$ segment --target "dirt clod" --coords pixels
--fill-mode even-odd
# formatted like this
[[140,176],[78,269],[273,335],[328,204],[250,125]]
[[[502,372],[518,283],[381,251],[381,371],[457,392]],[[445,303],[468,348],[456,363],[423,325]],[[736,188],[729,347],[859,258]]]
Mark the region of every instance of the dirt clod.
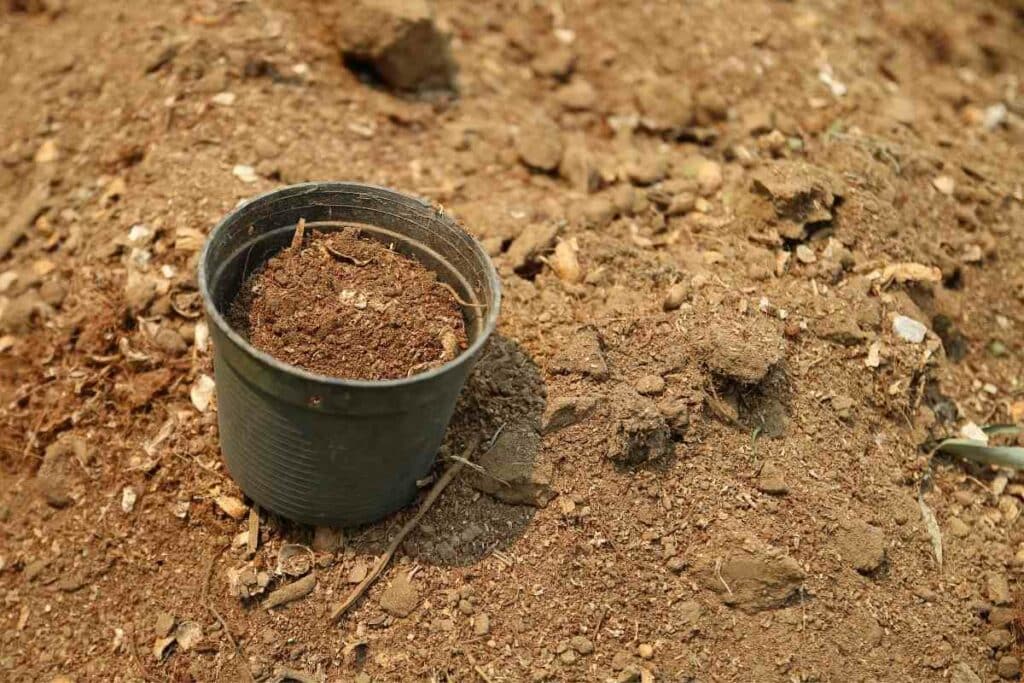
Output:
[[882,530],[859,520],[853,520],[843,524],[836,534],[835,547],[845,563],[858,572],[864,574],[871,574],[877,571],[886,560],[887,549],[886,539]]
[[400,573],[383,593],[380,598],[380,606],[384,611],[393,616],[401,618],[409,616],[419,604],[420,599],[418,590],[406,573]]
[[371,66],[375,74],[385,83],[397,89],[407,90],[451,88],[457,70],[449,49],[449,38],[439,27],[434,18],[431,4],[426,0],[410,0],[402,3],[389,0],[356,0],[339,5],[332,3],[319,3],[336,35],[338,46],[346,57]]

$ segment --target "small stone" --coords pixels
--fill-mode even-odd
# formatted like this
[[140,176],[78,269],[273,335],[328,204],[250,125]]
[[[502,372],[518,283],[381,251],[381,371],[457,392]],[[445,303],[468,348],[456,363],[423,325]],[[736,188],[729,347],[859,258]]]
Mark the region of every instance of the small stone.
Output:
[[780,496],[788,494],[790,489],[784,478],[780,469],[772,463],[768,462],[763,465],[759,474],[757,484],[757,489],[765,494]]
[[928,329],[926,326],[912,318],[902,315],[896,315],[893,319],[892,327],[895,334],[905,341],[917,344],[922,342],[925,338]]
[[368,574],[368,568],[365,562],[357,561],[352,567],[349,572],[346,579],[349,584],[359,584],[365,579]]
[[560,661],[565,664],[568,665],[574,664],[577,659],[577,656],[574,650],[570,649],[565,649],[559,656]]
[[951,667],[950,683],[982,683],[982,681],[969,665],[963,662],[958,662]]
[[954,517],[949,520],[948,525],[948,532],[952,537],[962,538],[968,536],[970,532],[970,527],[959,518]]
[[458,606],[459,611],[464,615],[469,616],[474,614],[475,609],[472,603],[467,599],[460,599]]
[[1007,679],[1013,679],[1018,677],[1020,673],[1020,662],[1015,656],[1007,655],[1000,658],[997,665],[997,672],[1000,677]]
[[594,646],[592,641],[584,636],[580,635],[576,635],[570,641],[570,645],[579,655],[590,655],[594,650]]
[[241,181],[248,184],[254,183],[258,181],[258,176],[254,168],[250,165],[238,164],[233,167],[232,171],[233,175]]
[[664,392],[666,384],[664,379],[660,375],[650,374],[644,376],[637,380],[634,386],[639,394],[649,396],[658,395]]
[[988,614],[988,622],[993,626],[998,628],[1007,626],[1013,622],[1016,618],[1016,614],[1013,608],[1003,607],[992,607]]
[[652,658],[654,654],[654,650],[653,646],[647,643],[642,643],[638,646],[637,651],[638,655],[643,659],[648,660]]
[[564,46],[559,46],[541,53],[531,61],[530,67],[537,76],[561,79],[568,77],[574,69],[576,57],[572,50]]
[[131,271],[128,277],[124,291],[124,303],[130,313],[138,315],[144,312],[156,296],[157,290],[157,283],[152,279]]
[[211,98],[212,102],[220,106],[229,107],[235,103],[237,96],[231,92],[226,91],[218,93]]
[[674,448],[671,438],[671,430],[653,402],[631,390],[623,392],[622,399],[615,402],[618,409],[618,415],[611,425],[611,431],[606,440],[607,446],[606,457],[618,465],[634,466],[649,461],[656,461],[672,454]]
[[179,332],[170,327],[162,326],[158,330],[153,339],[154,344],[162,351],[168,355],[177,357],[182,355],[188,350],[188,346]]
[[39,488],[46,503],[50,506],[56,509],[63,509],[73,504],[74,500],[68,491],[66,482],[62,477],[51,476],[39,478]]
[[1005,574],[993,572],[988,575],[986,582],[986,594],[990,601],[995,605],[1002,606],[1011,604],[1012,597],[1008,581]]
[[482,613],[475,616],[473,620],[473,626],[474,634],[478,636],[487,635],[490,631],[490,621],[489,617],[486,613]]
[[50,139],[43,142],[37,150],[34,156],[34,161],[39,164],[50,163],[59,159],[59,150],[54,140]]
[[995,650],[1006,649],[1013,642],[1013,638],[1010,632],[1005,629],[995,629],[985,634],[984,639],[987,646]]
[[800,243],[795,250],[797,260],[805,264],[811,264],[817,261],[817,257],[814,251],[806,245]]
[[684,302],[689,299],[692,288],[688,282],[681,282],[671,286],[666,294],[662,304],[663,310],[667,312],[679,309]]
[[616,652],[612,658],[611,665],[612,669],[616,671],[620,671],[626,668],[630,664],[632,657],[630,653],[623,650],[621,650]]
[[672,573],[680,574],[685,568],[687,563],[683,557],[679,555],[676,555],[668,559],[666,566]]
[[641,113],[641,122],[646,128],[658,132],[677,132],[692,125],[694,118],[694,106],[692,93],[688,86],[677,78],[663,77],[649,80],[642,83],[636,89],[636,101]]
[[667,165],[663,157],[651,154],[635,158],[627,164],[625,170],[628,177],[633,184],[643,186],[651,185],[663,179],[667,172]]
[[158,638],[163,638],[169,635],[175,624],[175,619],[173,615],[166,611],[162,611],[157,614],[154,626],[154,635]]
[[932,183],[933,187],[942,194],[946,196],[952,196],[955,190],[955,180],[949,176],[942,175],[933,178]]
[[55,308],[59,308],[64,301],[67,295],[67,290],[61,282],[55,279],[51,279],[43,283],[39,290],[40,298],[47,304]]
[[668,425],[674,437],[680,437],[685,433],[688,428],[690,423],[689,412],[689,407],[685,400],[678,398],[664,398],[658,404],[658,409]]
[[132,486],[125,486],[122,491],[121,501],[120,505],[123,513],[128,514],[134,510],[138,495]]
[[419,603],[419,595],[415,586],[411,581],[406,573],[400,573],[380,597],[380,607],[390,615],[401,618],[406,617],[414,611]]
[[546,119],[538,119],[522,128],[516,138],[516,150],[523,163],[532,169],[544,172],[551,172],[557,169],[562,158],[564,146],[561,137],[561,131],[555,123]]
[[584,140],[573,137],[565,146],[558,170],[559,175],[568,182],[573,189],[584,194],[588,194],[597,190],[601,181],[600,174],[594,162],[590,149]]
[[572,82],[564,86],[558,90],[555,96],[557,101],[566,109],[574,111],[584,111],[593,108],[597,101],[597,94],[594,88],[588,81],[576,77]]
[[721,164],[710,160],[705,160],[697,168],[696,178],[700,194],[706,198],[714,194],[722,187],[723,181],[723,174]]

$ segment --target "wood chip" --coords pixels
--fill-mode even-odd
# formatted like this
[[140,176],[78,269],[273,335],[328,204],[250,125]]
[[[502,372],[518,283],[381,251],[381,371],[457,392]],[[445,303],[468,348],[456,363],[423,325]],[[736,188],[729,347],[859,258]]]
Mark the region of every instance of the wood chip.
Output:
[[248,507],[240,500],[232,496],[222,495],[215,498],[215,504],[227,515],[236,520],[240,520],[244,518],[248,512]]
[[313,572],[272,592],[262,606],[268,610],[281,606],[299,599],[309,594],[314,590],[316,583],[316,576]]

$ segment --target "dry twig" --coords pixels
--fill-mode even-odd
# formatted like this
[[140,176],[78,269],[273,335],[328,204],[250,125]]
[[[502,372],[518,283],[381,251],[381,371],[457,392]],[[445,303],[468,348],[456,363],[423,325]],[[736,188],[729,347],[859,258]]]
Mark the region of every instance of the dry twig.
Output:
[[433,487],[421,505],[415,516],[400,529],[383,554],[377,561],[372,569],[367,575],[331,613],[330,620],[335,623],[352,607],[384,571],[395,553],[408,534],[417,527],[419,523],[440,495],[462,469],[465,463],[477,448],[481,438],[477,435],[472,438],[464,451],[463,460],[455,461]]
[[328,245],[324,245],[325,250],[332,256],[340,260],[347,261],[359,267],[365,266],[371,263],[373,259],[368,259],[362,260],[350,255],[344,253]]
[[291,249],[296,250],[300,249],[304,238],[305,230],[305,224],[306,222],[304,218],[300,218],[297,224],[295,232],[291,244]]

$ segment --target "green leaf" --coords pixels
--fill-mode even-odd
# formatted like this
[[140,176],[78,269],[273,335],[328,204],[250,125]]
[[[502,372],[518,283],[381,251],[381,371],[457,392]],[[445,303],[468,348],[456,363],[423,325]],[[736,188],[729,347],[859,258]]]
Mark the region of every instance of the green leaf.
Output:
[[1017,435],[1024,431],[1021,427],[1015,424],[992,424],[992,425],[981,426],[982,431],[989,436],[1006,435]]
[[977,462],[985,464],[990,464],[1017,469],[1024,469],[1024,448],[1018,447],[996,446],[989,446],[980,441],[970,439],[950,438],[941,442],[937,448],[937,452],[958,456]]

